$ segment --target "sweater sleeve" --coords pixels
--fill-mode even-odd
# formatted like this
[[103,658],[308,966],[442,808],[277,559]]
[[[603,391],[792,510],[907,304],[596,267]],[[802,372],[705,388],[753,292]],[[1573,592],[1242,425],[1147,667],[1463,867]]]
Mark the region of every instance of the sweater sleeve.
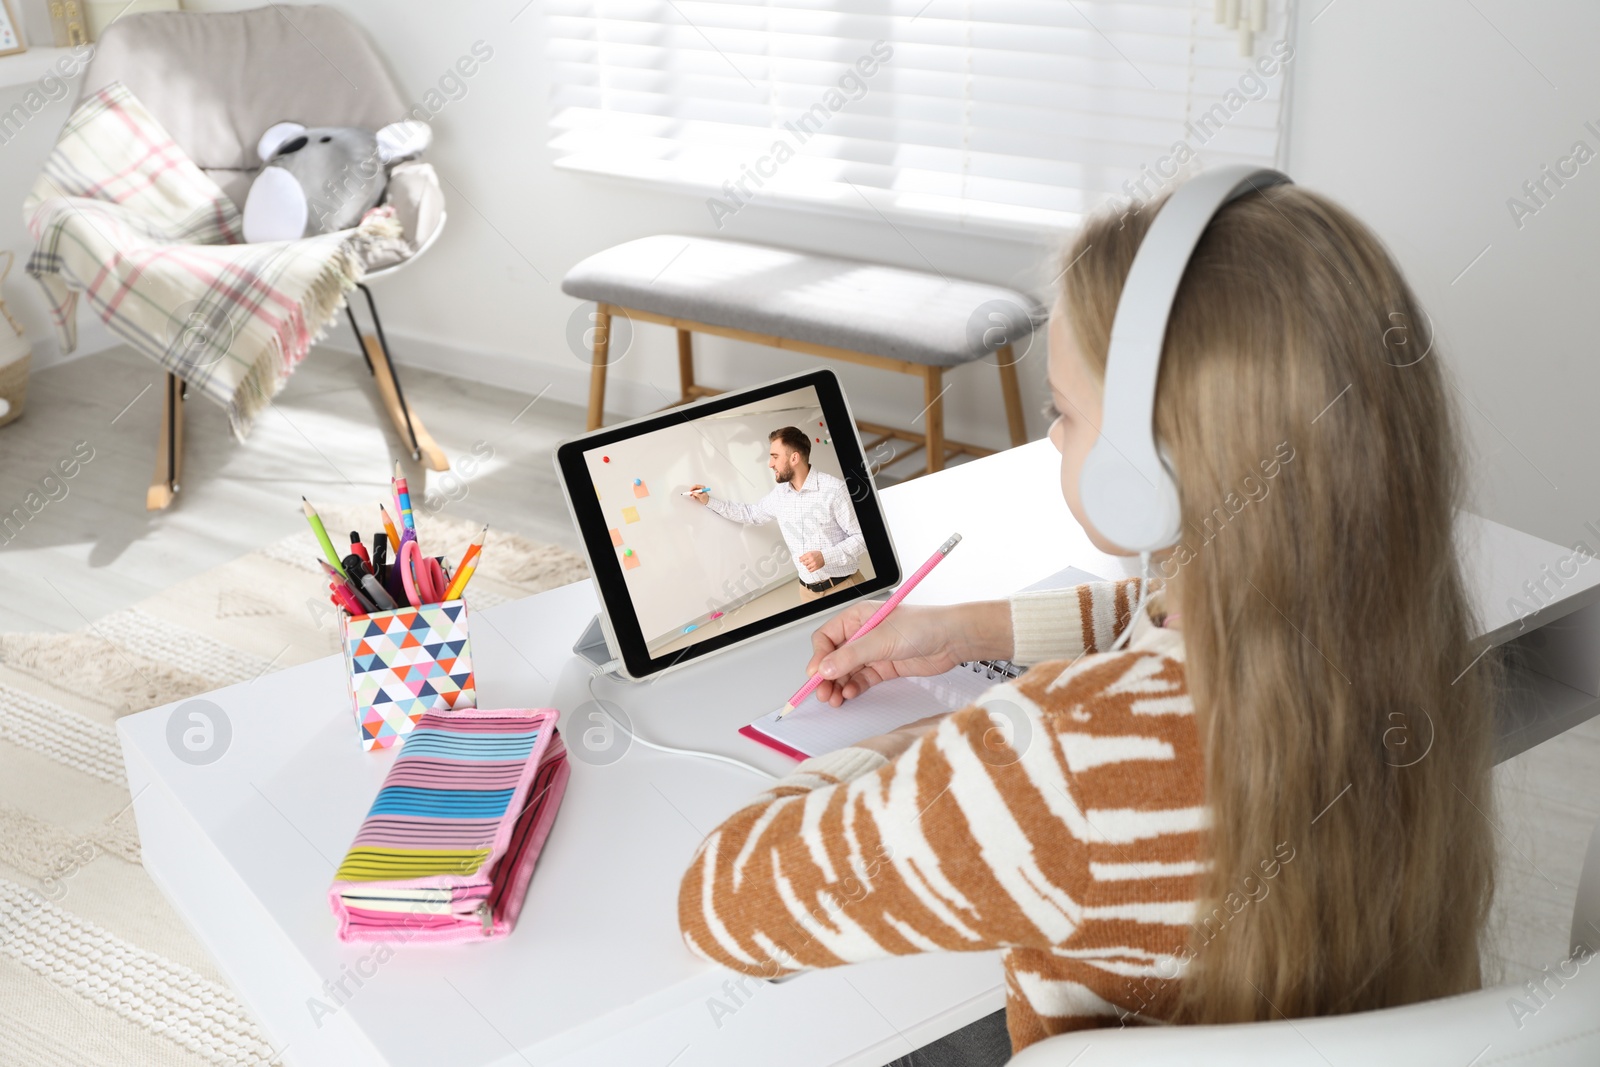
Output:
[[933,950],[968,950],[1061,944],[1073,931],[1087,871],[1083,818],[1068,794],[1063,763],[1036,703],[1015,686],[1001,686],[985,698],[992,711],[975,705],[954,713],[892,762],[865,750],[847,749],[807,761],[713,832],[702,845],[680,885],[679,914],[685,941],[696,954],[745,973],[771,977],[790,971]]
[[1130,622],[1139,597],[1142,579],[1132,578],[1115,582],[1088,583],[1064,589],[1015,594],[1010,600],[1014,645],[1013,661],[1022,664],[1033,664],[1055,659],[1074,659],[1086,653],[1095,653],[1110,647]]

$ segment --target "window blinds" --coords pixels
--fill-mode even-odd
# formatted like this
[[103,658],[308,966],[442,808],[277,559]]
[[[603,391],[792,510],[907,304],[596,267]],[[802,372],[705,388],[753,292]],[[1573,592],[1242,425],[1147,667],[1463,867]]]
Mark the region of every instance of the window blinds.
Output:
[[971,227],[1037,230],[1067,227],[1107,199],[1147,198],[1194,169],[1227,161],[1277,165],[1282,149],[1283,100],[1293,56],[1287,37],[1290,0],[1242,0],[1256,33],[1241,33],[1238,0],[835,0],[546,0],[552,98],[550,144],[561,167],[673,184],[699,191],[719,228],[751,202],[802,204]]

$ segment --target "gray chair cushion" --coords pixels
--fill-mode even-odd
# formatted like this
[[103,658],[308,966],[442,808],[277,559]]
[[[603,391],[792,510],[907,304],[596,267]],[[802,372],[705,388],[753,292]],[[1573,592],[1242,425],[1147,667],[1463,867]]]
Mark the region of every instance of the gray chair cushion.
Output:
[[979,359],[1007,341],[1017,344],[1045,319],[1045,310],[1028,295],[1005,287],[942,277],[936,274],[740,242],[676,235],[657,235],[615,246],[581,261],[564,277],[562,290],[571,296],[722,327],[759,333],[927,365],[951,367]]
[[124,16],[105,28],[80,87],[80,99],[117,80],[125,84],[185,151],[240,206],[261,163],[255,151],[260,135],[275,122],[290,120],[313,126],[340,125],[375,129],[406,116],[408,106],[375,50],[359,28],[334,8],[323,6],[275,5],[233,13],[152,12]]

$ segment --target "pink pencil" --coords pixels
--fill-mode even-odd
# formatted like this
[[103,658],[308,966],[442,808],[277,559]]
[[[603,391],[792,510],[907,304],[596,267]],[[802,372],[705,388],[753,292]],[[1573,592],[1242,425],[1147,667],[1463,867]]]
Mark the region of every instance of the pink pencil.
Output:
[[[880,624],[961,540],[961,535],[956,533],[939,547],[933,554],[848,640],[846,644],[857,640]],[[791,712],[825,680],[819,670],[790,699],[780,711],[777,718],[781,719]]]

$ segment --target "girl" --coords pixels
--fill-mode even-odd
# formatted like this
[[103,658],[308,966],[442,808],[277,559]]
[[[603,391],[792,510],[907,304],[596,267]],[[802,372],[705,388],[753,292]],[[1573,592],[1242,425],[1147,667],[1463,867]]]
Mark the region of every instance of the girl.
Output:
[[[975,705],[806,762],[709,835],[681,884],[680,925],[693,952],[758,976],[928,950],[1005,949],[1006,1023],[1014,1049],[1063,1030],[1149,1021],[1219,1023],[1362,1011],[1478,989],[1479,939],[1492,895],[1489,703],[1451,527],[1462,489],[1458,432],[1442,368],[1418,332],[1424,315],[1375,235],[1333,202],[1293,185],[1244,195],[1218,211],[1190,261],[1167,325],[1154,429],[1174,468],[1185,525],[1181,543],[1155,557],[1156,588],[1138,615],[1139,579],[949,607],[904,607],[860,642],[842,643],[876,604],[854,605],[815,634],[818,698],[838,706],[885,678],[942,672],[960,661],[1007,658],[1037,665]],[[1088,524],[1078,498],[1079,469],[1097,437],[1111,322],[1133,257],[1162,201],[1130,216],[1092,216],[1067,249],[1048,340],[1061,492],[1099,549],[1127,556]]]

